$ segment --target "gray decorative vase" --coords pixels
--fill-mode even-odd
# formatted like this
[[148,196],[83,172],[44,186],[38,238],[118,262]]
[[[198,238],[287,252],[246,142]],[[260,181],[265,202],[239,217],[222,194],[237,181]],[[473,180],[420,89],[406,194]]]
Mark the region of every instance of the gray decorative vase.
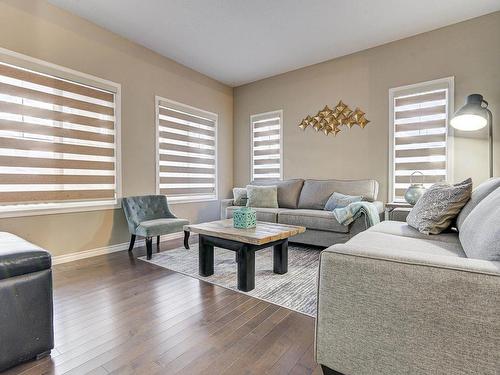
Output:
[[[423,173],[419,171],[416,171],[411,174],[410,179],[410,186],[405,193],[405,200],[411,205],[415,205],[420,198],[424,193],[426,189],[425,188],[423,184],[423,180],[424,178]],[[413,179],[416,174],[420,174],[422,178],[422,182],[420,183],[415,183],[414,184]]]

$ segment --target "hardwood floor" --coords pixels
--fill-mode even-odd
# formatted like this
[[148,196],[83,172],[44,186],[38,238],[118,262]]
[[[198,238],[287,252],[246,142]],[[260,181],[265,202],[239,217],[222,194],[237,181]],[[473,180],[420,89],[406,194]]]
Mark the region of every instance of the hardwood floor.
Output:
[[[287,309],[138,260],[136,256],[145,255],[145,248],[137,248],[131,255],[125,251],[54,266],[55,348],[50,357],[26,363],[6,371],[4,375],[21,374],[258,374],[322,374],[313,357],[314,319]],[[162,250],[181,246],[181,240],[162,243]]]

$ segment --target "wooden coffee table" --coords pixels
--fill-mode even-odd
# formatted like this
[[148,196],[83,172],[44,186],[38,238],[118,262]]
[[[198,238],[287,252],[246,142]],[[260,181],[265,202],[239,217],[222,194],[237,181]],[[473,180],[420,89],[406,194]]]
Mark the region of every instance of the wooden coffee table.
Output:
[[184,226],[184,231],[199,233],[199,275],[204,276],[214,275],[214,246],[235,251],[238,269],[238,289],[247,292],[255,288],[255,251],[273,246],[273,272],[279,274],[285,274],[288,269],[288,238],[305,231],[305,227],[263,222],[257,222],[256,228],[246,229],[233,228],[233,219],[228,219]]

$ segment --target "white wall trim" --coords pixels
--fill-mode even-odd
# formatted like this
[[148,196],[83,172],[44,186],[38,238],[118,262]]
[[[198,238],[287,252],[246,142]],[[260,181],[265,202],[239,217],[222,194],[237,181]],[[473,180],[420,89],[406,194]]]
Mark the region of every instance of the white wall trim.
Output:
[[66,213],[94,211],[99,210],[116,209],[121,207],[122,189],[121,148],[121,84],[46,61],[0,47],[0,60],[4,63],[31,70],[40,73],[45,74],[88,86],[101,90],[105,90],[111,92],[115,95],[114,121],[115,125],[114,145],[115,157],[115,198],[103,201],[75,201],[40,203],[34,203],[11,205],[0,207],[0,218],[4,218]]
[[413,94],[423,88],[431,90],[432,89],[448,88],[447,99],[447,113],[446,122],[447,126],[446,141],[447,145],[446,150],[447,176],[447,181],[451,182],[454,181],[453,171],[454,165],[453,159],[454,135],[453,127],[449,126],[449,121],[454,111],[454,76],[402,86],[389,89],[389,132],[388,185],[387,198],[389,202],[393,201],[394,159],[395,161],[394,134],[394,98],[398,95],[404,95]]
[[283,109],[254,114],[250,116],[250,182],[254,180],[254,153],[253,126],[254,122],[264,119],[269,116],[277,115],[280,120],[280,178],[278,179],[282,180],[284,175],[283,170],[283,148],[284,144],[283,139],[283,130],[284,126],[283,113]]
[[157,95],[155,95],[155,191],[158,196],[160,193],[160,179],[159,172],[160,174],[159,135],[159,112],[160,102],[165,102],[169,104],[174,108],[183,111],[191,111],[192,115],[210,118],[215,122],[214,134],[215,152],[215,197],[206,199],[188,199],[175,201],[169,201],[169,205],[215,201],[219,200],[219,160],[218,136],[219,118],[218,113],[215,113],[182,103]]
[[[129,242],[125,242],[127,243],[122,243],[98,248],[89,250],[56,256],[52,257],[52,264],[55,265],[59,264],[66,263],[78,260],[112,253],[127,250],[129,246]],[[161,236],[160,242],[164,242],[184,237],[184,232],[178,232],[170,234]],[[145,246],[145,239],[140,239],[135,242],[135,247]]]

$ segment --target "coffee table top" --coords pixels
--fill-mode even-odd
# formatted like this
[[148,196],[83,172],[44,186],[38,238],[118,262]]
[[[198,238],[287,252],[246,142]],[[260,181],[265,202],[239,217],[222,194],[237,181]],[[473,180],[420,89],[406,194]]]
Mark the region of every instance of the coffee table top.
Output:
[[255,228],[244,229],[234,228],[232,219],[226,219],[224,220],[214,221],[205,223],[185,225],[184,230],[199,234],[221,238],[256,245],[261,245],[293,236],[305,232],[306,228],[301,226],[297,226],[282,224],[278,224],[258,221]]

